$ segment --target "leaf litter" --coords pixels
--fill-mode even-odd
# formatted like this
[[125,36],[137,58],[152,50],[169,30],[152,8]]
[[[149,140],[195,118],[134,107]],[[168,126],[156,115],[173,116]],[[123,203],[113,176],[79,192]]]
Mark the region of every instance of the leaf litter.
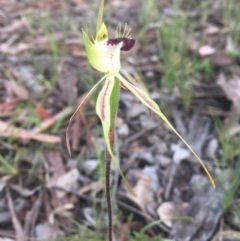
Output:
[[[72,158],[68,156],[64,138],[64,134],[69,117],[75,106],[90,87],[97,73],[88,69],[82,41],[77,33],[95,14],[97,6],[84,0],[78,1],[2,1],[0,15],[0,106],[1,166],[7,171],[1,172],[0,234],[1,240],[32,240],[36,238],[48,238],[71,237],[75,235],[81,238],[93,235],[88,226],[103,237],[106,232],[106,212],[103,183],[101,172],[103,157],[102,135],[98,119],[93,112],[94,97],[79,114],[76,123],[72,126],[70,139],[74,147],[74,154]],[[136,100],[123,91],[121,96],[117,127],[118,131],[117,141],[119,148],[116,152],[124,172],[137,195],[133,198],[125,189],[117,174],[111,181],[114,188],[114,200],[123,214],[116,222],[115,236],[121,240],[129,240],[130,232],[140,231],[146,224],[163,218],[161,222],[147,230],[146,234],[153,237],[160,236],[177,240],[209,240],[215,235],[221,237],[221,233],[228,232],[230,220],[224,217],[233,214],[229,212],[223,213],[221,205],[224,192],[219,186],[214,190],[208,185],[203,172],[199,165],[164,125],[139,104]],[[144,11],[140,1],[117,1],[113,0],[111,22],[127,22],[132,28],[132,34],[137,37],[143,28],[145,32],[139,40],[131,55],[126,55],[124,64],[126,73],[138,80],[138,84],[142,86],[141,79],[146,79],[149,92],[157,101],[163,96],[158,94],[164,70],[162,63],[163,54],[158,52],[159,41],[166,45],[166,39],[158,39],[157,32],[161,23],[167,26],[172,18],[187,15],[191,20],[193,33],[186,32],[188,44],[188,55],[194,55],[202,66],[196,66],[200,70],[195,77],[193,93],[189,113],[184,112],[182,103],[184,95],[177,86],[167,100],[167,113],[173,120],[177,129],[216,175],[224,173],[215,161],[220,162],[224,149],[214,124],[214,118],[220,117],[223,124],[231,122],[228,133],[235,138],[239,135],[239,56],[234,54],[236,42],[231,36],[234,29],[231,24],[236,24],[235,19],[228,24],[223,17],[226,2],[205,1],[209,10],[208,15],[203,15],[204,4],[195,4],[185,0],[177,12],[169,1],[155,4],[159,18],[149,18],[150,23],[144,26]],[[227,164],[232,168],[239,162],[238,156],[234,156]],[[183,220],[174,221],[174,217],[193,217],[192,224]],[[234,206],[239,197],[239,189],[232,202]],[[224,225],[218,228],[221,217]],[[224,180],[222,185],[227,185],[230,180]],[[234,233],[235,225],[229,228]],[[127,234],[117,232],[118,228]],[[12,168],[18,172],[11,172]]]

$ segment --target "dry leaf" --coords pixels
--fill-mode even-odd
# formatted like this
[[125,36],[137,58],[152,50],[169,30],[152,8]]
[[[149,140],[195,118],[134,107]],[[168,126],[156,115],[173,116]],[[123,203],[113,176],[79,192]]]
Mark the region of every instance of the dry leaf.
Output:
[[35,133],[32,131],[25,130],[20,128],[10,126],[6,123],[2,121],[0,121],[0,136],[7,137],[12,137],[21,139],[26,140],[32,139],[43,142],[55,144],[58,143],[62,142],[61,141],[60,137],[52,135],[45,134],[41,134]]
[[26,240],[25,237],[23,229],[21,224],[16,214],[13,202],[10,194],[9,189],[7,189],[7,197],[9,209],[11,213],[12,221],[14,228],[16,232],[16,241],[24,241]]
[[42,224],[38,224],[35,228],[36,238],[37,236],[38,240],[55,240],[55,239],[63,236],[64,235],[63,231],[62,231],[55,225],[51,224],[47,222],[46,222]]
[[55,150],[46,150],[45,152],[44,150],[44,155],[45,155],[47,160],[49,164],[49,167],[52,173],[51,179],[50,182],[55,182],[58,178],[66,173],[62,158],[62,157],[59,151]]
[[229,80],[227,82],[226,77],[223,73],[221,75],[220,73],[217,83],[222,89],[226,95],[228,99],[232,101],[233,105],[237,108],[239,106],[240,100],[240,76],[234,76]]
[[164,224],[165,224],[170,227],[172,227],[172,223],[173,224],[171,219],[173,219],[180,216],[180,214],[188,205],[188,203],[180,203],[168,202],[164,202],[158,207],[157,212],[157,213],[160,219],[163,220]]
[[39,117],[43,120],[45,120],[51,118],[52,116],[42,105],[38,104],[35,108],[35,110]]
[[153,201],[151,186],[151,182],[150,177],[139,172],[134,172],[135,175],[138,179],[136,184],[133,188],[134,192],[136,196],[133,196],[131,193],[127,192],[127,197],[137,204],[145,214],[146,212],[146,205]]
[[22,99],[27,99],[29,98],[29,94],[27,90],[22,86],[20,86],[17,82],[13,80],[8,80],[10,81],[5,81],[4,83],[6,88],[9,93],[10,95],[10,93],[14,93],[16,96],[17,97],[21,98]]
[[66,108],[55,115],[49,119],[46,120],[42,122],[39,126],[34,128],[32,131],[33,133],[37,133],[36,134],[48,129],[49,128],[52,126],[58,121],[71,114],[73,110],[73,108],[72,107],[68,107]]
[[[71,189],[77,182],[79,177],[79,173],[77,169],[75,168],[64,174],[60,176],[59,177],[54,183],[51,183],[52,187],[53,186],[67,190],[71,190]],[[66,192],[64,191],[58,190],[57,189],[56,194],[58,198],[63,198],[66,194]]]
[[233,58],[230,57],[223,52],[222,51],[218,51],[216,52],[209,57],[210,63],[214,66],[219,67],[223,67],[228,66],[233,64]]
[[8,100],[3,103],[0,103],[0,111],[3,113],[7,113],[13,110],[18,102],[21,100],[19,99],[10,99],[12,100]]

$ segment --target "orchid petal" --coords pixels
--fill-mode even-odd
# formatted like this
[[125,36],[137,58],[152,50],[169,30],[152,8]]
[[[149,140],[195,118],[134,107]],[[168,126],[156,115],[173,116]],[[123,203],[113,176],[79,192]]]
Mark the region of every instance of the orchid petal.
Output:
[[130,83],[126,80],[119,74],[116,75],[116,76],[120,81],[121,85],[128,89],[130,91],[147,107],[156,113],[170,128],[183,142],[189,149],[193,154],[199,162],[203,168],[209,178],[210,181],[213,187],[215,187],[215,184],[213,179],[207,168],[203,162],[193,150],[190,146],[171,124],[166,117],[161,111],[159,107],[146,93]]
[[120,73],[121,75],[122,73],[122,77],[128,80],[129,82],[143,90],[144,92],[148,93],[148,90],[143,82],[139,76],[135,71],[132,74],[132,75],[127,71],[125,69],[121,68]]
[[71,156],[71,152],[69,138],[69,129],[73,120],[73,119],[79,110],[84,104],[86,101],[93,93],[99,85],[104,79],[106,79],[107,76],[105,75],[96,83],[98,84],[95,84],[85,97],[79,105],[76,110],[71,117],[68,124],[66,131],[66,142],[68,151],[70,156]]
[[116,113],[115,107],[115,109],[111,109],[111,98],[113,97],[112,93],[114,89],[116,83],[114,75],[108,75],[108,77],[105,82],[103,87],[98,96],[96,106],[96,111],[98,115],[101,120],[103,128],[103,132],[107,150],[110,156],[117,168],[119,172],[122,177],[125,184],[129,191],[134,195],[135,195],[132,189],[126,179],[120,168],[118,163],[114,155],[113,156],[112,148],[111,148],[113,140],[110,140],[110,133],[114,125],[113,121],[114,121]]
[[122,42],[123,44],[120,50],[123,51],[128,51],[133,47],[135,43],[135,39],[122,37],[121,38],[109,39],[107,41],[108,46],[109,44],[112,45],[116,45]]

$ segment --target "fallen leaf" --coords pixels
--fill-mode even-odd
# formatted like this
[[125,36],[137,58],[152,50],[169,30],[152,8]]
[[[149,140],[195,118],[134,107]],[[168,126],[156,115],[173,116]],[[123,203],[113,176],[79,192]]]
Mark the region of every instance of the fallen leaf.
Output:
[[63,63],[60,67],[58,82],[58,84],[60,88],[63,100],[70,104],[73,101],[76,94],[76,84],[78,79],[77,78],[77,73],[75,69],[70,65],[66,63]]
[[[149,176],[145,175],[140,172],[135,171],[133,174],[131,171],[131,175],[133,175],[137,178],[137,182],[136,184],[133,188],[133,190],[135,194],[135,196],[134,197],[131,193],[127,192],[127,197],[130,199],[139,206],[144,213],[148,213],[146,212],[147,204],[148,204],[153,201],[151,185],[151,180]],[[129,173],[128,174],[129,176]]]
[[[86,54],[81,43],[80,42],[78,38],[74,39],[68,39],[66,43],[66,44],[71,55],[76,56],[86,56]],[[78,1],[79,1],[79,0],[75,0]],[[83,0],[80,0],[81,1]]]
[[205,34],[210,35],[218,34],[220,32],[220,28],[216,26],[212,25],[212,26],[207,27],[205,31],[204,30]]
[[33,237],[34,235],[34,228],[40,211],[42,203],[43,194],[43,190],[42,189],[38,196],[37,200],[35,200],[35,201],[31,209],[32,210],[28,210],[25,217],[24,226],[24,233],[26,237]]
[[91,182],[91,183],[85,186],[78,190],[78,195],[82,195],[89,192],[94,191],[96,194],[96,191],[101,190],[104,188],[102,181],[94,181],[96,182]]
[[24,241],[26,240],[22,226],[16,214],[14,206],[10,193],[9,189],[7,189],[7,197],[9,209],[11,213],[12,222],[15,230],[16,232],[16,241]]
[[24,43],[20,43],[14,46],[8,47],[10,46],[4,45],[5,44],[0,45],[0,53],[14,55],[16,55],[20,53],[24,53],[25,52],[31,48],[31,45]]
[[16,241],[14,239],[6,238],[0,238],[0,241]]
[[222,73],[221,73],[218,78],[217,84],[221,87],[224,92],[229,100],[233,102],[234,107],[238,108],[239,107],[240,99],[240,76],[233,76],[231,79],[227,80],[226,81],[226,76]]
[[61,206],[59,206],[52,211],[49,215],[49,216],[48,220],[50,224],[54,224],[55,216],[56,214],[61,215],[67,216],[67,211],[74,208],[74,205],[71,203],[67,203]]
[[17,20],[15,21],[11,24],[5,27],[1,27],[0,30],[1,35],[3,33],[10,33],[16,31],[25,26],[26,22],[25,24],[25,20],[24,22],[23,19],[19,19],[21,20]]
[[216,52],[209,57],[210,63],[214,66],[219,67],[223,67],[231,65],[234,63],[233,58],[232,58],[224,53],[225,52],[220,51],[218,51]]
[[45,134],[41,134],[35,133],[32,131],[25,130],[20,128],[10,126],[10,125],[2,121],[0,121],[0,136],[7,137],[13,137],[19,139],[27,140],[31,139],[43,142],[55,144],[61,142],[61,138],[58,136],[51,135]]
[[27,99],[29,98],[29,94],[27,90],[22,86],[17,83],[17,82],[13,80],[8,80],[10,81],[5,81],[4,83],[8,93],[10,94],[12,93],[16,95],[16,97],[23,99]]
[[1,113],[7,113],[11,111],[15,108],[16,104],[19,103],[20,99],[13,99],[9,100],[5,101],[7,102],[0,103],[0,109]]
[[[77,182],[79,177],[79,173],[77,169],[75,168],[64,174],[60,176],[59,176],[57,180],[51,183],[50,182],[50,186],[52,186],[60,188],[67,190],[71,190],[71,189]],[[57,197],[59,198],[63,198],[66,194],[66,192],[61,190],[57,190],[56,193]]]
[[50,240],[58,238],[63,236],[64,235],[63,231],[60,230],[56,225],[45,222],[46,223],[39,224],[35,227],[35,231],[36,237],[40,240]]
[[170,227],[172,227],[173,223],[173,219],[179,217],[181,212],[188,206],[188,203],[183,202],[183,203],[166,202],[162,202],[164,203],[161,203],[157,210],[157,213],[159,217],[163,222],[166,225]]
[[44,152],[44,156],[45,156],[47,161],[49,165],[50,171],[52,174],[51,179],[50,177],[50,182],[55,182],[58,178],[66,173],[62,157],[59,151],[55,150],[45,150]]
[[35,110],[38,116],[43,120],[45,120],[51,118],[52,116],[42,105],[38,104],[35,108]]
[[181,214],[181,216],[190,217],[195,221],[187,224],[185,220],[179,221],[174,222],[172,232],[172,236],[173,240],[179,240],[184,241],[191,240],[206,241],[210,240],[219,225],[219,221],[221,217],[223,212],[222,207],[222,200],[223,194],[221,188],[218,187],[214,189],[210,186],[205,186],[200,189],[196,190],[194,196],[189,203],[189,205],[185,208]]
[[48,119],[44,121],[37,127],[33,128],[32,132],[36,134],[46,130],[51,127],[58,121],[69,115],[73,112],[73,108],[72,107],[68,107],[64,109],[55,115]]

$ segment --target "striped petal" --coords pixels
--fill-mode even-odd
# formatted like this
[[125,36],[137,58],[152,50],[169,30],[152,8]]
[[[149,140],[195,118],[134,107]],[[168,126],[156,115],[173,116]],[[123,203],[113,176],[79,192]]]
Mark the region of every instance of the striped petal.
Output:
[[69,139],[69,129],[73,120],[75,116],[79,110],[84,104],[86,101],[93,93],[99,85],[106,77],[106,75],[104,75],[102,79],[98,81],[98,83],[93,86],[93,87],[85,97],[81,103],[79,105],[74,113],[71,117],[68,124],[66,131],[66,142],[68,151],[70,156],[71,156],[71,151]]
[[130,83],[126,80],[119,74],[116,75],[116,76],[120,81],[121,86],[122,86],[130,91],[147,107],[157,114],[169,127],[183,142],[189,149],[193,154],[199,162],[203,168],[209,178],[210,181],[213,187],[215,187],[215,184],[213,179],[207,168],[203,162],[193,150],[190,146],[171,124],[166,117],[161,111],[159,107],[148,95],[148,94],[138,88]]
[[111,132],[114,127],[114,123],[115,117],[112,116],[116,114],[116,108],[111,108],[111,99],[113,95],[112,94],[115,88],[115,84],[120,84],[115,82],[115,78],[114,75],[108,75],[108,76],[103,87],[98,96],[97,102],[96,105],[96,111],[98,115],[101,120],[103,128],[103,132],[107,150],[112,160],[116,166],[119,172],[122,177],[125,184],[129,191],[134,195],[135,195],[132,189],[124,176],[114,155],[112,149],[113,143],[110,143],[114,140],[110,140],[111,136],[110,137]]

